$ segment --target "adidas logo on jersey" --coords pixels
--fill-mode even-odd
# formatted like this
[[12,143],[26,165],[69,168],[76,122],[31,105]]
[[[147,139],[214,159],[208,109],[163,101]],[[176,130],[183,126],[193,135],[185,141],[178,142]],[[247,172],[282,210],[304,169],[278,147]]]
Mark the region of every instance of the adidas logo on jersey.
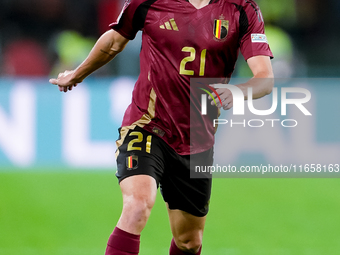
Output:
[[163,29],[178,31],[179,31],[178,27],[174,19],[173,18],[171,19],[170,20],[165,22],[164,25],[161,25],[160,28]]

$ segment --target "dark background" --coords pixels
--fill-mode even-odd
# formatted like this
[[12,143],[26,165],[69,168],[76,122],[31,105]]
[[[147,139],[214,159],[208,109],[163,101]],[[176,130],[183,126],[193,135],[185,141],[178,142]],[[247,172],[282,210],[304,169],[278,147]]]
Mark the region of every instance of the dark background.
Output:
[[[53,75],[66,68],[73,68],[80,63],[98,37],[108,29],[108,24],[115,21],[123,4],[123,0],[0,0],[0,75],[5,76],[38,76]],[[261,9],[268,29],[268,37],[275,56],[275,61],[282,59],[286,64],[284,68],[279,64],[275,69],[279,76],[320,77],[339,77],[339,66],[338,61],[340,54],[338,49],[340,33],[340,2],[336,0],[287,0],[283,1],[273,0],[257,0]],[[97,76],[110,75],[138,75],[138,64],[134,63],[137,68],[124,68],[124,66],[132,66],[126,61],[131,61],[131,53],[133,61],[138,63],[139,42],[138,37],[136,42],[132,43],[128,59],[124,57],[120,57],[101,71],[97,72]],[[67,47],[78,49],[72,51],[73,55],[67,53]],[[291,71],[280,73],[277,69],[281,70],[290,67]],[[238,71],[237,76],[244,76],[248,72]],[[270,33],[270,28],[276,28],[275,33]],[[277,35],[278,31],[286,40],[282,39]]]

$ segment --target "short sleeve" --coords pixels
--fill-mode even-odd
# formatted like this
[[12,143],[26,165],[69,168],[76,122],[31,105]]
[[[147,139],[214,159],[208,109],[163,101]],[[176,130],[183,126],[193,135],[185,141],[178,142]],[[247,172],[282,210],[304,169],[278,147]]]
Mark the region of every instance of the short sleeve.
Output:
[[271,51],[265,34],[264,23],[263,19],[262,14],[257,4],[253,1],[249,1],[246,5],[241,8],[240,13],[240,49],[242,54],[246,60],[253,56],[264,55],[273,58],[273,55]]
[[[137,32],[143,28],[144,23],[141,19],[143,14],[142,10],[143,4],[146,1],[140,0],[125,0],[125,2],[122,10],[118,18],[117,17],[117,21],[109,25],[109,27],[113,29],[129,40],[133,40],[136,36]],[[145,18],[144,16],[144,20],[145,22]]]

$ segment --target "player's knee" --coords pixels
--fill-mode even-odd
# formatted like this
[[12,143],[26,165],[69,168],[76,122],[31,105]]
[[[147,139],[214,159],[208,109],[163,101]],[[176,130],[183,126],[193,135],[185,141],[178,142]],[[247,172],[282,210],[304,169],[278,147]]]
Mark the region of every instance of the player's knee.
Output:
[[124,201],[123,212],[136,221],[147,221],[154,203],[153,199],[146,197],[135,196],[131,196],[127,201]]
[[182,237],[180,236],[177,238],[175,238],[176,242],[176,244],[178,247],[180,249],[185,252],[195,254],[198,252],[202,244],[202,239],[200,235],[198,234],[194,235],[189,236],[191,237],[186,237],[184,234]]

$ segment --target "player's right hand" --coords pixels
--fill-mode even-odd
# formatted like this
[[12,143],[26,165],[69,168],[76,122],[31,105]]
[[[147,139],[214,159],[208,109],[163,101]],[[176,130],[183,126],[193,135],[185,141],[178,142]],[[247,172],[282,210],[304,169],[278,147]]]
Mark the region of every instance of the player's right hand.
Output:
[[74,71],[70,71],[68,70],[64,72],[59,74],[57,79],[53,78],[49,80],[50,83],[58,86],[58,87],[61,92],[65,92],[70,91],[80,83],[82,81],[76,81],[75,77],[74,76]]
[[[233,106],[233,98],[232,94],[230,90],[226,88],[217,88],[216,91],[219,96],[219,98],[217,96],[214,91],[212,94],[213,95],[215,100],[217,103],[217,107],[219,108],[223,108],[224,110],[228,110],[232,108]],[[209,95],[208,99],[211,100],[211,105],[214,105],[215,103],[211,97]],[[221,99],[222,104],[221,105],[220,101],[217,99]],[[213,84],[209,85],[213,87],[215,85]]]

